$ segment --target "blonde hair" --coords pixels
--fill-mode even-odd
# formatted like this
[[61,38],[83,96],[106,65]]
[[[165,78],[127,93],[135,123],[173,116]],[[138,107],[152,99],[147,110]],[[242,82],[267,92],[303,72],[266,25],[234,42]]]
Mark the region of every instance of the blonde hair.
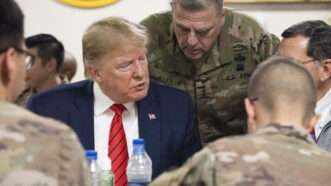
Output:
[[88,28],[83,36],[82,42],[83,48],[83,59],[85,65],[92,65],[98,63],[101,57],[113,51],[123,49],[128,46],[133,45],[139,47],[145,47],[147,43],[147,34],[145,29],[143,26],[130,22],[125,19],[117,17],[109,17],[98,21],[94,23]]

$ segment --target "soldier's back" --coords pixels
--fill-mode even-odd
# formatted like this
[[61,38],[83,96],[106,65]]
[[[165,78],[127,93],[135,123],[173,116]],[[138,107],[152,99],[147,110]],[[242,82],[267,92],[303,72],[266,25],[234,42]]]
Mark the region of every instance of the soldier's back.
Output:
[[77,138],[70,128],[54,120],[43,118],[12,104],[4,102],[0,102],[0,160],[1,164],[0,169],[0,185],[3,186],[21,185],[19,186],[38,185],[62,185],[83,186],[88,184],[88,175],[87,168],[82,147]]
[[284,127],[280,127],[282,131],[277,131],[279,127],[275,126],[267,127],[255,134],[221,139],[210,144],[196,155],[180,169],[166,174],[156,180],[155,185],[176,185],[180,184],[187,185],[210,185],[233,186],[248,186],[252,185],[257,186],[329,186],[331,181],[329,174],[331,170],[331,154],[321,149],[308,138],[307,134],[298,130]]

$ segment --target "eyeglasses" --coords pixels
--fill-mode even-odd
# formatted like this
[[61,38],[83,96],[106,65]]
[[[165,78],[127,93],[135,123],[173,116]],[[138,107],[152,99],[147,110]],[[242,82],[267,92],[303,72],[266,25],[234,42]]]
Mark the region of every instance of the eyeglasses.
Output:
[[32,54],[28,51],[22,48],[18,47],[14,47],[16,51],[20,53],[24,56],[24,60],[26,67],[26,69],[28,69],[32,67],[35,62],[36,56]]
[[302,65],[314,62],[315,64],[319,64],[319,60],[315,59],[309,59],[311,60],[300,61],[299,60],[300,64],[304,64]]
[[255,102],[258,101],[259,98],[257,97],[251,97],[253,98],[248,98],[251,102]]
[[19,53],[23,55],[25,64],[27,68],[31,68],[31,67],[35,62],[35,60],[36,56],[35,56],[28,51],[20,47],[15,46],[11,46],[0,50],[0,53],[2,53],[6,51],[11,47],[12,47]]

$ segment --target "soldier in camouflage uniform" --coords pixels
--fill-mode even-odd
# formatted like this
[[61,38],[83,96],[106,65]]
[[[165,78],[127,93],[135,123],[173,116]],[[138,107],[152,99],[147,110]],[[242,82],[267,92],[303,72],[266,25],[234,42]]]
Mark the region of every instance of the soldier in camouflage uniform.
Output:
[[244,127],[245,115],[243,103],[243,99],[247,89],[247,82],[250,75],[257,64],[272,55],[276,49],[278,42],[277,38],[265,32],[255,20],[247,16],[232,11],[228,9],[223,9],[223,0],[173,0],[172,4],[172,12],[163,13],[152,15],[141,22],[148,30],[150,34],[150,43],[148,49],[149,66],[151,78],[162,83],[184,90],[190,93],[195,103],[199,126],[202,139],[205,143],[226,135],[243,133],[246,131]]
[[88,180],[88,169],[85,160],[82,147],[79,142],[74,132],[68,127],[54,120],[42,118],[10,103],[4,101],[0,101],[0,137],[1,141],[0,146],[0,160],[1,164],[0,173],[0,185],[6,186],[21,185],[41,186],[62,185],[82,186],[89,185]]
[[24,61],[31,57],[29,53],[24,49],[23,38],[23,15],[17,4],[12,0],[1,0],[0,5],[0,107],[0,186],[55,186],[59,185],[74,186],[83,186],[88,185],[89,176],[87,167],[82,148],[76,136],[70,128],[54,120],[43,118],[10,103],[16,99],[19,93],[24,88],[25,70],[25,65]]
[[165,173],[156,179],[151,185],[164,185],[169,186],[174,185],[247,186],[253,185],[258,186],[330,186],[331,154],[319,148],[314,142],[307,131],[312,129],[318,118],[314,113],[314,109],[316,102],[316,94],[313,81],[307,70],[303,67],[286,58],[275,57],[260,65],[252,76],[248,89],[248,97],[244,100],[248,117],[248,130],[254,134],[224,138],[209,144],[201,151],[196,154],[182,167],[174,171]]

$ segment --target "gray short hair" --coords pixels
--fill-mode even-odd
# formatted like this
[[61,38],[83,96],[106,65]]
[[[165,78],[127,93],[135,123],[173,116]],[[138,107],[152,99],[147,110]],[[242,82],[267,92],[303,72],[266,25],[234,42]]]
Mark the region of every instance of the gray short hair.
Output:
[[220,11],[223,9],[223,0],[173,0],[172,3],[177,4],[179,4],[180,7],[186,10],[192,11],[196,11],[203,10],[211,6],[211,5],[215,6],[216,9]]

